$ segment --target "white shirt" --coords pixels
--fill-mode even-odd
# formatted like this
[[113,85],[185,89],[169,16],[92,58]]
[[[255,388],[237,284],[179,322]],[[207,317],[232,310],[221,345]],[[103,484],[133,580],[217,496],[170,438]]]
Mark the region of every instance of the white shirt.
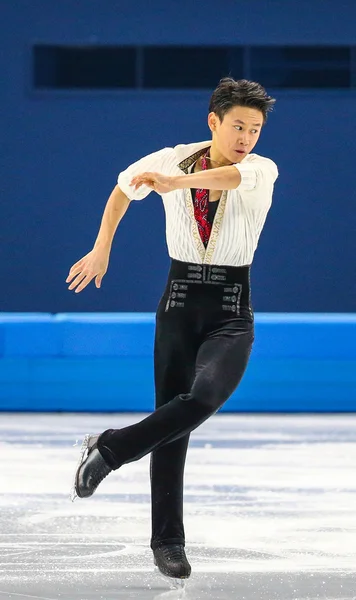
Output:
[[[222,192],[214,220],[208,246],[205,248],[201,240],[195,218],[192,194],[190,189],[179,189],[162,195],[166,218],[166,236],[169,255],[172,259],[193,263],[236,266],[242,266],[251,264],[266,217],[271,205],[274,183],[278,175],[277,165],[271,160],[256,154],[249,154],[239,163],[234,165],[241,173],[241,184],[235,189]],[[132,164],[118,176],[118,186],[130,200],[143,200],[152,190],[147,186],[142,186],[136,192],[130,184],[134,176],[144,172],[156,172],[171,176],[181,175],[188,172],[191,166],[211,144],[211,140],[203,142],[177,146],[173,148],[168,147],[151,154]]]

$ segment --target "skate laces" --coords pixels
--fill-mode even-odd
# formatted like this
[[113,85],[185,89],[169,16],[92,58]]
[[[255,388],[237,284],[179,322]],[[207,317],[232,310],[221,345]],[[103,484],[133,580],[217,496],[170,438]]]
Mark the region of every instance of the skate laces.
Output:
[[183,546],[177,544],[171,545],[164,545],[160,548],[165,559],[170,560],[168,561],[176,562],[187,561],[187,560]]

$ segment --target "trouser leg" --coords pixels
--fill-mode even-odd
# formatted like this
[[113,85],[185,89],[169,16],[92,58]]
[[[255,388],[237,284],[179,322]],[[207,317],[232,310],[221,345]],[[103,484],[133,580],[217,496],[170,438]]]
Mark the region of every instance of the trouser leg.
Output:
[[[189,433],[174,441],[163,445],[152,452],[151,457],[151,477],[152,529],[151,546],[153,550],[162,543],[185,543],[185,536],[183,520],[183,492],[185,460],[189,441]],[[163,309],[159,308],[157,314],[154,357],[155,371],[156,410],[160,408],[181,393],[187,394],[190,390],[194,379],[196,357],[198,348],[198,341],[197,336],[192,328],[184,326],[180,321],[165,314]]]
[[125,463],[137,460],[163,445],[185,436],[218,410],[233,392],[241,380],[247,365],[253,342],[253,324],[239,319],[231,319],[214,331],[210,332],[199,348],[196,364],[196,375],[190,392],[185,394],[181,393],[140,422],[122,429],[109,429],[98,438],[98,448],[111,468],[116,469]]

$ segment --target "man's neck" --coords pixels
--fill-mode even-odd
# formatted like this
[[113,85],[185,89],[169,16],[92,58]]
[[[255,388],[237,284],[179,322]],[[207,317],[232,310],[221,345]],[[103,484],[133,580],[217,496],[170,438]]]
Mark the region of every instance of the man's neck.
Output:
[[215,168],[225,166],[231,165],[232,164],[230,160],[224,157],[220,152],[215,146],[214,142],[213,142],[210,148],[210,156],[211,168]]

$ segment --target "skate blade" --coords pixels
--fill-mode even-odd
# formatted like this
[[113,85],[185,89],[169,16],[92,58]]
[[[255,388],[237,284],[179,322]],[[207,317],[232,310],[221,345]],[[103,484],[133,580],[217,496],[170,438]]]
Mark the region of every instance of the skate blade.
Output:
[[186,584],[186,582],[188,578],[175,578],[164,575],[158,568],[156,565],[154,568],[155,572],[159,574],[162,580],[166,582],[172,590],[179,590],[184,591]]
[[[73,503],[77,497],[78,499],[78,495],[77,495],[75,486],[76,482],[76,477],[78,470],[83,463],[87,456],[88,452],[88,447],[90,438],[90,434],[86,434],[83,440],[82,445],[80,451],[80,455],[75,472],[74,477],[73,484],[70,493],[70,499]],[[78,443],[78,440],[74,445],[75,447]]]
[[181,590],[173,589],[168,591],[164,593],[161,593],[153,598],[153,600],[182,600],[187,599],[185,588]]

